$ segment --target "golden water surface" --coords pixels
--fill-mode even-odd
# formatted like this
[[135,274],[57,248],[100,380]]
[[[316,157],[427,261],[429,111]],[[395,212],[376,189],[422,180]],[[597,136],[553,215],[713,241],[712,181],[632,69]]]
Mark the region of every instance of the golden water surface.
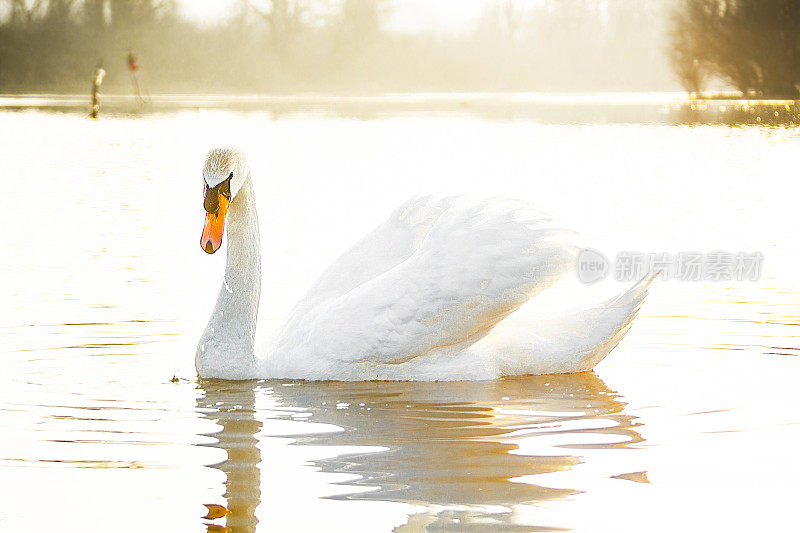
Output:
[[[94,123],[77,112],[30,108],[0,111],[3,197],[2,308],[0,312],[0,529],[11,531],[344,531],[788,531],[795,528],[800,438],[800,329],[796,189],[800,136],[794,126],[699,125],[643,122],[515,119],[507,108],[496,118],[456,111],[392,113],[353,117],[345,113],[295,112],[281,115],[259,110],[170,110],[147,114],[107,114]],[[262,228],[264,277],[259,334],[268,335],[327,262],[409,195],[430,190],[517,196],[537,203],[582,233],[585,243],[604,252],[758,251],[764,254],[764,271],[759,282],[658,280],[629,336],[593,373],[515,378],[476,383],[380,383],[230,382],[197,380],[192,366],[195,347],[219,288],[225,254],[208,257],[197,245],[202,225],[201,167],[204,150],[216,143],[240,145],[250,154]],[[541,307],[590,301],[625,288],[614,281],[587,288],[570,279],[573,287],[541,297]],[[225,505],[228,517],[204,520],[205,504]]]

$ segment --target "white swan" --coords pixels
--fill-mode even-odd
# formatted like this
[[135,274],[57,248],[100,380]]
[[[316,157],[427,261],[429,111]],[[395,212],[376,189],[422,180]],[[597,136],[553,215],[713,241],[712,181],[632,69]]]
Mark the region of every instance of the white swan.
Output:
[[228,248],[225,276],[213,314],[197,346],[196,367],[199,376],[229,379],[294,378],[317,380],[431,380],[490,379],[506,375],[580,372],[591,369],[624,337],[644,299],[652,276],[640,281],[625,293],[595,307],[575,311],[555,319],[530,321],[517,308],[559,279],[574,266],[576,248],[570,242],[573,233],[555,227],[546,216],[511,200],[470,201],[462,198],[420,197],[404,203],[383,223],[331,264],[293,311],[286,322],[263,348],[255,350],[255,335],[261,282],[259,229],[252,180],[243,153],[233,149],[214,149],[208,153],[204,167],[204,206],[207,213],[200,246],[210,254],[220,247],[227,215]]

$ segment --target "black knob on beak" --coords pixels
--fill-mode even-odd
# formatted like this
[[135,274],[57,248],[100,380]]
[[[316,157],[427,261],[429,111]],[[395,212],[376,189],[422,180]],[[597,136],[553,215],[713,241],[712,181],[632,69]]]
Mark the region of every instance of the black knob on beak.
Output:
[[206,187],[204,198],[204,208],[207,213],[217,213],[219,209],[219,187],[212,188]]
[[219,197],[221,193],[229,202],[231,199],[230,184],[233,174],[232,172],[230,177],[211,189],[206,183],[204,197],[204,207],[207,213],[217,214],[219,210]]

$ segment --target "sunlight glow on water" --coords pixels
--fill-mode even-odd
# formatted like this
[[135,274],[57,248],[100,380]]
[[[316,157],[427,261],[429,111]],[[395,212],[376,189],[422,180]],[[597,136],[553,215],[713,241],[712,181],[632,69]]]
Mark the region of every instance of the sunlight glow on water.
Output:
[[[796,199],[787,183],[795,178],[800,141],[796,128],[611,124],[555,124],[422,114],[364,120],[306,114],[274,117],[266,112],[193,111],[87,120],[78,115],[25,111],[0,113],[7,229],[3,261],[0,397],[0,501],[14,510],[0,517],[3,529],[41,529],[203,531],[205,503],[227,504],[232,531],[264,530],[391,531],[511,530],[516,527],[592,531],[719,530],[780,530],[792,522],[798,474],[800,327]],[[581,232],[585,242],[612,257],[619,251],[762,251],[765,275],[756,283],[657,283],[630,335],[592,374],[516,378],[484,383],[367,383],[197,382],[193,367],[195,344],[216,298],[225,254],[206,257],[197,244],[202,222],[201,166],[204,150],[216,143],[240,145],[250,156],[261,218],[265,274],[260,320],[261,334],[273,329],[326,263],[411,194],[438,190],[514,196],[534,201]],[[619,290],[619,286],[578,287],[586,299]]]

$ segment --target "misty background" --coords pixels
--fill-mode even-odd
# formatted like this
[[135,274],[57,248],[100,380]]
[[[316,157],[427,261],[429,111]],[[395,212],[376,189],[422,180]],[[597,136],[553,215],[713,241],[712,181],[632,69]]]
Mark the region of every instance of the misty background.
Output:
[[701,92],[731,90],[750,97],[797,98],[800,79],[800,0],[335,0],[0,0],[0,92],[84,93],[100,61],[107,74],[102,90],[129,94],[134,84],[125,60],[131,52],[138,61],[137,81],[146,93],[244,94],[327,93],[358,94],[402,92],[477,91],[687,91],[698,97]]
[[97,61],[101,60],[107,75],[102,89],[106,92],[131,92],[126,60],[129,50],[138,57],[140,83],[150,93],[180,92],[193,93],[313,92],[358,93],[432,91],[575,91],[680,90],[665,52],[671,10],[677,0],[485,0],[443,3],[437,8],[431,3],[403,0],[230,0],[217,9],[204,10],[176,0],[0,0],[0,92],[86,93]]

